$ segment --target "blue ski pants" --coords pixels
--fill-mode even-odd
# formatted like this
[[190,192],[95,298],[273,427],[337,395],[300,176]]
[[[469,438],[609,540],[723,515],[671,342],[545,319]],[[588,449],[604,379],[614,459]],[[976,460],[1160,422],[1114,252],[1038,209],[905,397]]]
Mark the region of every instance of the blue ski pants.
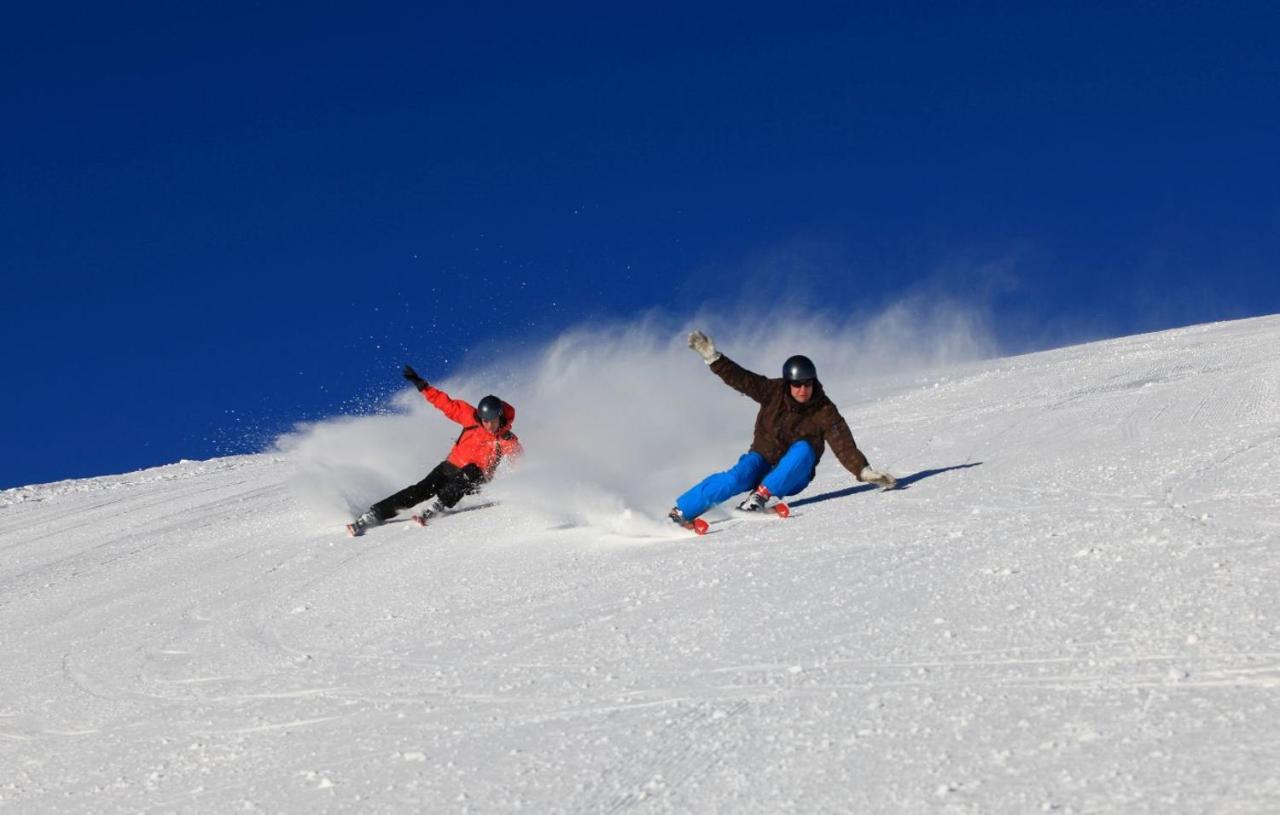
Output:
[[710,508],[737,494],[752,490],[762,484],[772,495],[780,497],[796,494],[806,488],[815,474],[816,454],[808,442],[801,440],[792,445],[776,466],[771,467],[759,453],[749,452],[740,457],[736,465],[729,470],[709,476],[677,498],[676,505],[687,520],[696,518]]

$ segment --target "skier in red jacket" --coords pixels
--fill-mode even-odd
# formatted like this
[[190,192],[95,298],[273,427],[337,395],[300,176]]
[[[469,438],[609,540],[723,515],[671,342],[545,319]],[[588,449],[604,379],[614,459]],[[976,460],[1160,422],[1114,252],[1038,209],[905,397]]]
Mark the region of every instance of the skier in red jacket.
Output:
[[492,478],[498,465],[504,458],[518,456],[522,451],[519,440],[511,430],[515,415],[515,408],[493,395],[486,396],[474,407],[465,401],[452,399],[444,392],[431,386],[410,366],[406,365],[402,375],[422,393],[423,397],[448,418],[464,427],[447,458],[433,469],[424,479],[374,504],[347,527],[352,536],[361,535],[367,527],[380,525],[399,511],[435,497],[436,501],[423,513],[423,517],[454,506],[465,495],[475,493]]

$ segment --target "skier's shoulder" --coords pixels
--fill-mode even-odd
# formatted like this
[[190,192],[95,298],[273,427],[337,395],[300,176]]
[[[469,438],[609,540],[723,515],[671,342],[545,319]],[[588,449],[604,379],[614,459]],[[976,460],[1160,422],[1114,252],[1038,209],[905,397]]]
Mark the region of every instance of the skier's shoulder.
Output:
[[840,415],[838,406],[836,404],[819,384],[812,396],[809,403],[814,411],[834,417]]
[[830,431],[836,431],[841,428],[848,429],[848,424],[836,403],[824,394],[822,397],[822,401],[818,406],[818,413],[822,421]]

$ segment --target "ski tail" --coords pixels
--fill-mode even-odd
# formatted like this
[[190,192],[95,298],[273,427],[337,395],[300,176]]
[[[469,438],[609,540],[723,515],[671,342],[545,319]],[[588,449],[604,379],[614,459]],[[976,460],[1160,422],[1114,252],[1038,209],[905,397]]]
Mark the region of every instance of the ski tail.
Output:
[[705,535],[709,528],[708,522],[700,518],[687,519],[678,507],[673,507],[668,515],[668,519],[675,524],[698,535]]

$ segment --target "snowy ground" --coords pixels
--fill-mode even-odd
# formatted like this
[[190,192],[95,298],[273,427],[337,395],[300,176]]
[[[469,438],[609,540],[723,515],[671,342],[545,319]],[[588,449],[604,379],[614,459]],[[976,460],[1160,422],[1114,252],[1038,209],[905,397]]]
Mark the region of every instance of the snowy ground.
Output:
[[[609,523],[532,513],[516,490],[498,505],[448,517],[426,530],[395,522],[355,541],[296,492],[299,460],[285,453],[223,459],[0,492],[0,810],[16,812],[445,811],[623,812],[1280,812],[1280,317],[1170,331],[872,382],[827,382],[830,389],[874,394],[844,409],[873,462],[898,474],[905,489],[884,494],[856,486],[829,455],[789,521],[717,523],[705,539],[674,537],[638,519]],[[696,470],[730,464],[697,451]]]

